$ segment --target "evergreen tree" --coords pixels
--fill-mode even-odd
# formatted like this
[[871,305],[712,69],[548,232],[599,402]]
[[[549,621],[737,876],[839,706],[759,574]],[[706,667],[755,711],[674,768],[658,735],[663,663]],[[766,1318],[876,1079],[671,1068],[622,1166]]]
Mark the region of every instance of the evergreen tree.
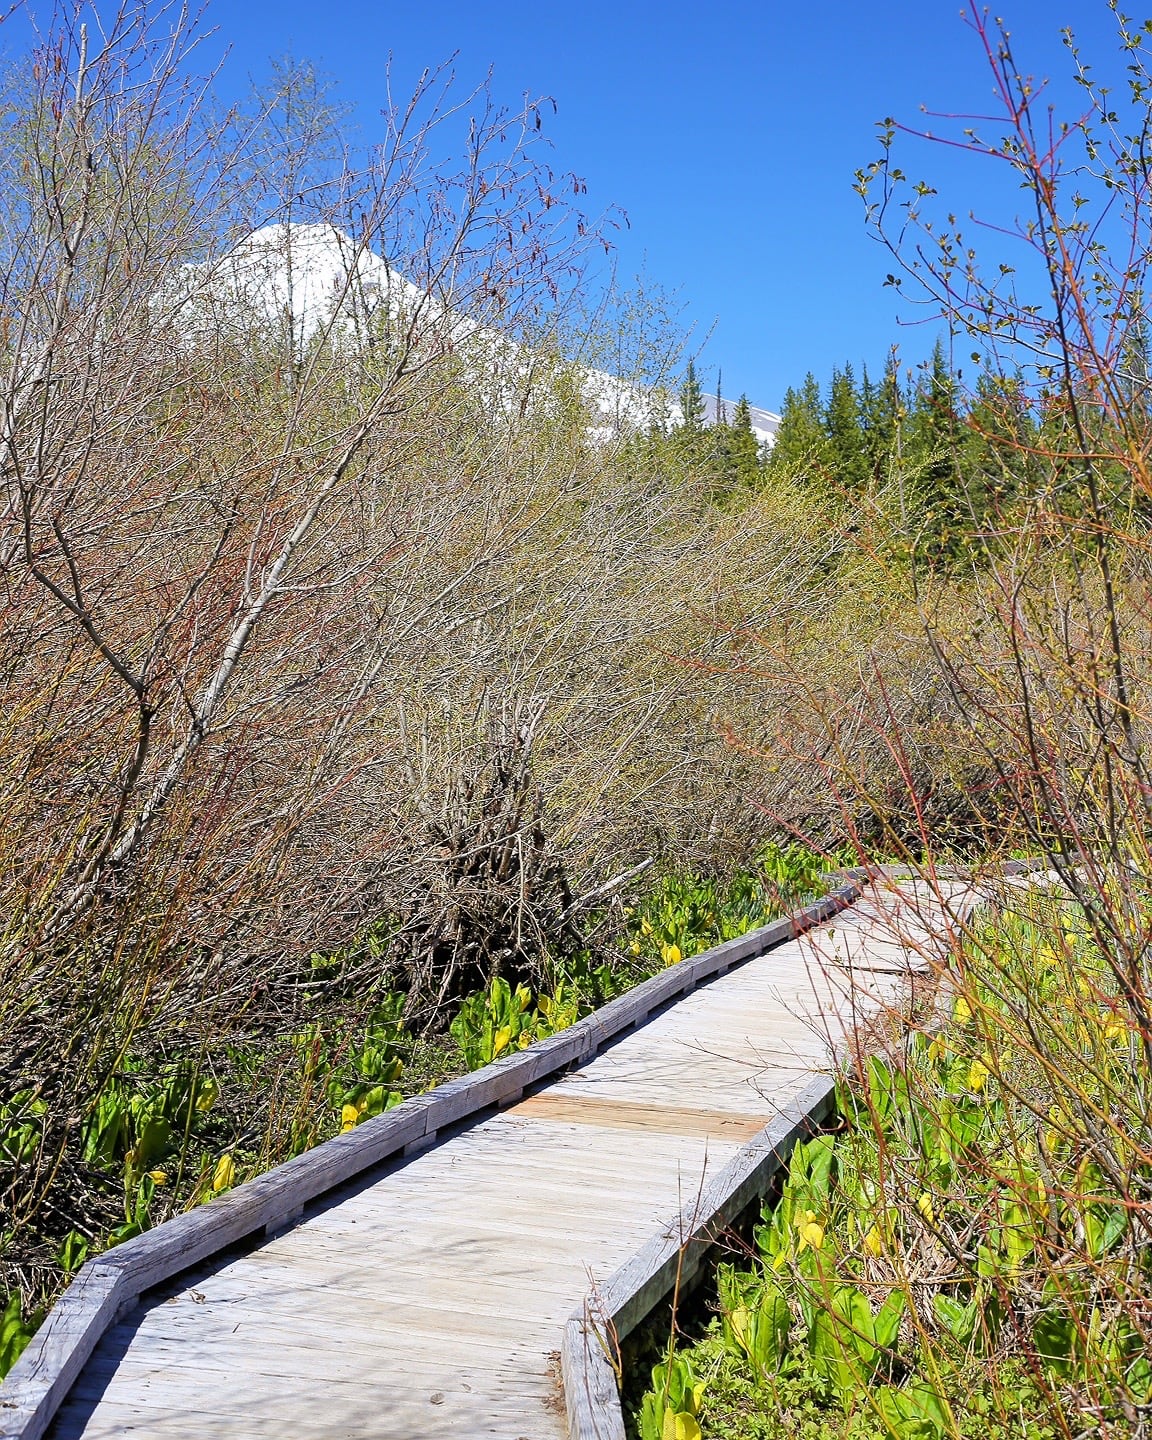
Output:
[[772,450],[769,467],[772,472],[809,476],[826,472],[831,456],[831,449],[825,426],[819,385],[810,371],[799,391],[791,388],[786,391],[781,413],[781,421]]
[[842,371],[834,371],[824,414],[824,422],[830,448],[832,473],[838,486],[843,490],[858,491],[863,487],[867,474],[867,461],[861,417],[861,402],[856,390],[852,367],[849,363]]
[[915,458],[924,460],[943,455],[957,455],[963,444],[965,429],[960,413],[958,390],[944,351],[942,342],[938,340],[912,397],[909,431],[910,444]]
[[881,382],[872,382],[866,366],[863,371],[860,402],[860,418],[868,478],[875,484],[884,479],[894,458],[898,458],[902,434],[903,398],[895,354],[889,357]]
[[703,430],[706,413],[706,405],[694,362],[690,360],[686,369],[684,380],[679,393],[679,399],[682,416],[680,428],[689,433],[696,434]]
[[730,429],[730,465],[733,481],[737,486],[752,487],[759,483],[761,468],[760,446],[752,427],[750,406],[746,395],[742,395],[737,403]]
[[1146,423],[1152,410],[1152,349],[1147,324],[1141,311],[1130,324],[1122,342],[1120,360],[1115,373],[1122,402],[1131,416],[1137,416]]
[[912,396],[909,419],[907,457],[915,485],[918,528],[916,553],[921,562],[935,568],[968,556],[979,526],[965,480],[968,432],[961,415],[958,389],[939,340]]
[[1021,376],[1004,376],[986,373],[980,378],[969,416],[964,458],[965,484],[969,511],[987,540],[1020,494],[1041,482],[1041,468],[1037,459],[1037,429]]

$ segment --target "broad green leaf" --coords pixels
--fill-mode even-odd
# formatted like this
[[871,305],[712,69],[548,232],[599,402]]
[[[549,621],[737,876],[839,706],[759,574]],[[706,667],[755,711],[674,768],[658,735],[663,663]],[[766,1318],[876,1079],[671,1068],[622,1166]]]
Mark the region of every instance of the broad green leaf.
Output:
[[939,1440],[944,1427],[925,1415],[918,1413],[916,1403],[904,1392],[889,1386],[882,1386],[873,1391],[872,1398],[880,1417],[894,1440]]
[[885,1300],[876,1315],[874,1322],[874,1336],[876,1345],[883,1349],[890,1349],[895,1345],[899,1332],[900,1323],[905,1310],[906,1298],[902,1291],[892,1291]]
[[140,1133],[135,1149],[135,1167],[138,1171],[150,1169],[162,1156],[167,1148],[171,1134],[171,1127],[168,1121],[161,1117],[153,1117],[146,1124]]
[[1038,1357],[1047,1368],[1057,1375],[1066,1376],[1073,1372],[1077,1343],[1077,1332],[1075,1324],[1070,1315],[1056,1311],[1048,1311],[1037,1318],[1033,1326],[1033,1341]]
[[1123,1207],[1098,1204],[1092,1204],[1086,1207],[1084,1218],[1085,1236],[1090,1255],[1095,1259],[1099,1259],[1115,1246],[1122,1237],[1127,1227],[1127,1216]]
[[876,1343],[875,1324],[870,1304],[866,1296],[852,1287],[841,1287],[833,1297],[832,1310],[840,1322],[839,1331],[845,1343],[850,1345],[866,1366],[871,1366],[876,1358]]
[[21,1297],[19,1291],[14,1291],[8,1297],[3,1310],[0,1314],[0,1380],[12,1368],[30,1340],[31,1333],[24,1323],[21,1306]]
[[957,1342],[966,1346],[971,1343],[979,1316],[978,1308],[974,1302],[962,1304],[954,1298],[942,1293],[937,1293],[933,1300],[933,1307],[937,1318],[945,1327]]

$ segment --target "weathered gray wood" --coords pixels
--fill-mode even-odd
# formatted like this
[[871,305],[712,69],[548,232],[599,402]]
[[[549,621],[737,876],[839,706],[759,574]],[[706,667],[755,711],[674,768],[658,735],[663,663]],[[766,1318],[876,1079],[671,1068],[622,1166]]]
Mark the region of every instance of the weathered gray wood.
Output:
[[767,1193],[777,1172],[785,1165],[795,1144],[818,1129],[834,1108],[835,1081],[829,1076],[816,1076],[785,1109],[740,1151],[679,1217],[598,1288],[566,1323],[561,1362],[570,1440],[622,1440],[625,1429],[616,1381],[620,1342],[681,1282],[689,1281],[720,1232],[753,1201]]
[[185,1215],[178,1216],[89,1263],[54,1310],[0,1390],[0,1440],[38,1440],[103,1332],[138,1294],[257,1234],[272,1234],[297,1220],[307,1205],[388,1160],[429,1142],[440,1132],[490,1108],[515,1102],[526,1088],[581,1061],[701,983],[800,934],[854,901],[862,887],[855,881],[798,912],[666,969],[561,1033],[434,1090],[325,1143]]
[[190,1212],[174,1218],[104,1254],[99,1262],[119,1269],[139,1293],[257,1233],[289,1221],[306,1204],[401,1151],[412,1140],[425,1134],[435,1091],[408,1102],[285,1163]]
[[617,1372],[620,1362],[618,1344],[607,1317],[586,1305],[584,1311],[572,1317],[565,1325],[561,1349],[561,1371],[569,1433],[573,1440],[625,1440],[626,1433],[617,1385]]
[[831,1076],[817,1076],[756,1137],[743,1147],[703,1192],[684,1207],[677,1219],[598,1289],[598,1302],[612,1319],[617,1334],[622,1340],[673,1288],[678,1274],[683,1282],[692,1276],[715,1238],[749,1203],[767,1193],[777,1172],[786,1164],[794,1144],[817,1130],[833,1109],[835,1084]]
[[[742,1148],[724,1169],[680,1215],[677,1221],[659,1234],[584,1301],[584,1306],[567,1321],[561,1357],[570,1440],[622,1440],[625,1430],[618,1389],[619,1343],[680,1282],[691,1279],[717,1234],[753,1200],[764,1195],[795,1144],[832,1114],[835,1098],[835,1079],[823,1075],[815,1077],[759,1135]],[[918,872],[906,866],[884,866],[843,872],[853,883],[821,903],[826,919],[859,895],[859,887],[868,882],[919,879]],[[1003,876],[1024,876],[1042,867],[1042,861],[1010,861],[997,868]],[[990,899],[969,897],[961,918],[991,907]],[[939,878],[970,880],[970,872],[950,869]],[[847,1035],[832,1049],[841,1060],[850,1050]],[[881,946],[899,948],[898,934]],[[898,968],[909,971],[908,961]]]
[[88,1264],[53,1310],[8,1375],[0,1392],[0,1436],[5,1440],[40,1440],[59,1406],[106,1330],[137,1297],[123,1271],[96,1260]]
[[[1006,877],[1027,875],[1047,868],[1049,863],[1046,859],[1033,858],[1001,861],[991,866],[972,866],[948,865],[937,867],[933,873],[938,880],[972,881],[985,876]],[[881,879],[895,881],[924,878],[926,872],[924,868],[903,864],[881,864],[852,867],[821,877],[829,884],[845,879],[874,882]]]

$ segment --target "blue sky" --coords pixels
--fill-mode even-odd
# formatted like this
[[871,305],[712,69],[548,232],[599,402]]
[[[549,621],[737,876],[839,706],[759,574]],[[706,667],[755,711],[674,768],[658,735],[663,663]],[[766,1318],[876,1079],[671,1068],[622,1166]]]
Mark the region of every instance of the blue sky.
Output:
[[[874,122],[889,114],[916,124],[921,106],[953,112],[987,109],[991,84],[975,38],[961,21],[958,0],[886,0],[868,5],[838,0],[714,0],[709,4],[643,4],[604,0],[563,7],[540,0],[424,0],[403,4],[363,0],[212,0],[206,16],[231,49],[222,84],[237,94],[277,56],[307,57],[334,76],[368,140],[381,106],[384,58],[391,52],[400,85],[456,50],[461,78],[476,81],[492,66],[497,94],[514,102],[525,90],[552,95],[559,111],[549,122],[556,166],[587,178],[591,205],[620,205],[631,223],[618,239],[618,267],[677,292],[698,344],[712,330],[699,363],[712,384],[720,365],[727,396],[745,391],[754,402],[778,409],[785,389],[811,369],[822,380],[843,361],[880,363],[893,342],[910,361],[930,347],[938,326],[900,327],[896,295],[882,283],[891,263],[865,229],[852,173],[877,155]],[[1100,69],[1123,75],[1106,0],[1002,0],[1019,59],[1037,75],[1060,77],[1056,98],[1075,105],[1059,27],[1073,24]],[[931,179],[955,209],[995,209],[1007,219],[1018,200],[989,165],[909,141],[901,150],[906,170]]]

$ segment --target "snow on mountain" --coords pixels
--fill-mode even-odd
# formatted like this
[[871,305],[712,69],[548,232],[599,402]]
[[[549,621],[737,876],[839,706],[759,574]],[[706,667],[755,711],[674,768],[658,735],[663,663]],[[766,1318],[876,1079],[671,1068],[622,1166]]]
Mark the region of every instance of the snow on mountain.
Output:
[[[219,258],[186,267],[182,294],[177,301],[186,333],[230,322],[250,326],[254,319],[280,332],[294,347],[303,347],[322,326],[353,344],[384,328],[409,328],[419,345],[436,344],[452,350],[477,347],[486,354],[511,359],[523,348],[495,329],[483,325],[425,291],[389,266],[386,261],[334,225],[297,223],[263,226]],[[592,432],[603,439],[652,424],[676,424],[683,418],[680,406],[667,391],[643,387],[599,369],[584,368],[584,395],[596,418]],[[752,406],[752,429],[762,444],[772,444],[780,417]],[[709,424],[717,418],[716,397],[705,397]]]
[[322,327],[331,326],[335,334],[355,340],[383,321],[395,326],[415,326],[423,336],[434,329],[446,342],[474,334],[480,328],[468,317],[456,314],[387,265],[384,260],[333,225],[295,223],[263,226],[218,258],[185,267],[185,317],[216,325],[231,315],[236,322],[250,325],[254,320],[289,334],[302,346]]
[[[749,406],[752,430],[762,444],[773,445],[781,418],[778,414],[750,404]],[[718,409],[716,396],[705,395],[705,419],[708,424],[716,423]],[[721,403],[727,420],[731,422],[735,409],[735,400],[723,400]]]

